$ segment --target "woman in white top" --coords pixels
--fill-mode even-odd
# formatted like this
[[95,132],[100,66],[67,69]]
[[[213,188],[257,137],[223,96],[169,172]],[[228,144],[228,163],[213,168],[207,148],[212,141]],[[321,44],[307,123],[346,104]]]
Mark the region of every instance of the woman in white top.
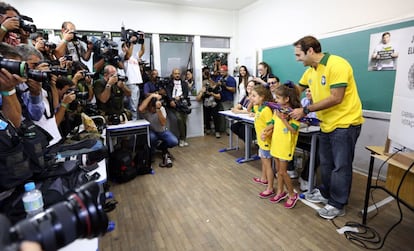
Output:
[[240,66],[239,70],[239,74],[238,89],[237,87],[238,93],[238,102],[240,102],[246,95],[246,88],[249,81],[253,79],[250,75],[248,71],[246,66],[242,65],[244,66]]

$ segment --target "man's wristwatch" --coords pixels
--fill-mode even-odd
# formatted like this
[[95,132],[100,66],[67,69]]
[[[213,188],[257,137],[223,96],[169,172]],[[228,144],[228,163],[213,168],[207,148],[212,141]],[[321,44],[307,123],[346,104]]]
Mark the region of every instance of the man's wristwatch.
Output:
[[307,115],[310,113],[308,106],[304,106],[306,107],[303,107],[303,112],[306,116]]

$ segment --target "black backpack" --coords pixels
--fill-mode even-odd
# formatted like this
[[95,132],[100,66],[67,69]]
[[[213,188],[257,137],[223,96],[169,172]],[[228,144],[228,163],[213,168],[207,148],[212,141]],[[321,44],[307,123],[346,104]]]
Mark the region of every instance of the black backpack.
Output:
[[136,166],[137,174],[140,175],[153,173],[153,170],[151,164],[152,160],[152,156],[151,149],[148,145],[146,141],[146,138],[140,137],[138,137],[137,140],[136,149],[136,153],[134,158],[134,162]]
[[131,180],[137,176],[137,171],[134,163],[132,157],[132,153],[128,150],[121,148],[111,153],[109,157],[108,173],[109,179],[114,181],[120,183],[126,182]]

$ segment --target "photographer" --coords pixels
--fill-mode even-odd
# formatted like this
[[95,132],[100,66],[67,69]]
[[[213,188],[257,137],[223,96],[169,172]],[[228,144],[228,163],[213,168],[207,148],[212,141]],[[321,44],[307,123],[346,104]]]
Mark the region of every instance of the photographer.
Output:
[[216,138],[221,138],[220,129],[220,116],[218,112],[221,100],[222,87],[217,83],[212,80],[210,74],[210,69],[207,67],[203,67],[203,85],[201,89],[196,98],[197,101],[201,101],[203,103],[204,125],[205,132],[208,136],[211,132],[211,119],[213,119],[215,130],[215,134]]
[[[20,13],[15,8],[10,5],[0,1],[0,21],[1,25],[0,34],[0,40],[9,44],[15,46],[21,43],[27,44],[30,32],[25,29],[21,26],[21,20]],[[30,29],[32,26],[27,27]]]
[[125,96],[128,97],[131,95],[131,91],[128,88],[123,80],[118,79],[117,71],[115,67],[111,65],[107,65],[104,69],[104,73],[103,78],[96,81],[94,85],[94,91],[97,101],[97,106],[100,111],[106,116],[113,115],[113,114],[120,115],[124,113],[124,103],[123,101]]
[[164,83],[168,81],[165,81],[158,76],[158,70],[154,69],[153,69],[150,74],[149,81],[144,84],[144,96],[147,97],[151,94],[154,93],[160,94],[164,97],[168,96],[167,95],[166,88],[166,83]]
[[[44,107],[42,102],[41,93],[41,86],[39,83],[26,80],[20,77],[16,76],[19,80],[19,84],[15,85],[16,96],[21,100],[22,104],[24,104],[28,111],[27,115],[33,120],[39,120],[42,115],[44,111]],[[20,61],[22,58],[20,55],[18,48],[5,43],[0,43],[0,53],[4,58],[16,60]],[[1,96],[0,98],[0,104],[1,102]]]
[[33,73],[32,78],[38,78],[43,82],[38,82],[29,78],[27,83],[35,86],[36,85],[41,87],[41,94],[44,107],[44,111],[39,120],[33,122],[48,132],[52,136],[52,140],[49,143],[48,147],[52,146],[60,141],[62,137],[58,129],[58,126],[62,121],[66,110],[69,103],[75,99],[75,95],[73,94],[68,95],[67,103],[60,103],[59,95],[56,86],[56,81],[58,76],[49,73],[43,74],[51,70],[47,63],[41,63],[43,58],[40,52],[33,47],[26,45],[19,45],[18,48],[22,56],[22,60],[26,60],[31,70],[38,70]]
[[86,61],[89,60],[93,51],[93,45],[91,42],[87,42],[87,44],[79,38],[76,34],[76,28],[74,24],[69,21],[62,22],[61,37],[55,37],[52,39],[50,41],[58,45],[54,51],[55,58],[60,58],[66,55],[72,56],[72,61],[77,62],[81,62],[81,58]]
[[167,86],[167,94],[169,102],[169,105],[176,117],[179,134],[178,136],[180,141],[179,144],[180,147],[189,146],[188,142],[186,141],[187,133],[187,121],[188,115],[191,111],[189,107],[191,105],[188,96],[188,90],[189,90],[188,86],[185,82],[181,80],[181,73],[180,69],[176,68],[171,73],[172,78],[170,82]]
[[129,108],[131,111],[133,120],[137,120],[137,108],[139,103],[140,91],[139,85],[142,85],[143,81],[139,64],[141,58],[145,52],[145,46],[143,42],[136,58],[133,54],[133,51],[138,39],[136,36],[132,36],[129,41],[122,44],[122,50],[124,54],[123,61],[124,69],[125,73],[128,78],[127,85],[131,91],[131,95],[129,99],[128,98],[129,104]]
[[53,51],[56,47],[56,45],[47,41],[45,38],[47,34],[46,35],[42,32],[35,32],[37,33],[32,33],[30,36],[32,44],[37,50],[41,52],[45,60],[50,62],[52,64],[58,64],[58,62],[54,54],[53,55]]
[[150,134],[151,146],[156,146],[151,149],[155,150],[156,148],[162,151],[162,162],[158,165],[161,167],[173,167],[172,158],[167,149],[174,147],[178,144],[178,140],[172,132],[168,130],[166,126],[167,122],[167,113],[160,100],[161,100],[162,96],[155,93],[153,93],[146,97],[139,107],[139,111],[141,115],[145,119],[150,122]]
[[[221,65],[220,68],[220,78],[218,79],[218,83],[220,84],[222,88],[221,97],[221,103],[222,107],[220,107],[220,110],[229,110],[233,107],[234,99],[234,94],[236,91],[236,81],[233,77],[228,74],[228,70],[227,65]],[[223,115],[221,118],[221,127],[222,131],[227,131],[228,135],[230,132],[228,122]]]

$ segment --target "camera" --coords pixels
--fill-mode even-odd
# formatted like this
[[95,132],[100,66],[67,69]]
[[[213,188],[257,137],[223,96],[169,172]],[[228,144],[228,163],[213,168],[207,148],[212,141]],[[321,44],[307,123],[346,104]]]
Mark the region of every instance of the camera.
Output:
[[94,72],[83,71],[81,72],[83,77],[83,78],[88,77],[86,76],[93,78],[94,77],[96,73]]
[[1,239],[0,250],[9,251],[17,251],[21,242],[25,240],[32,241],[39,243],[44,251],[48,251],[57,250],[69,244],[79,238],[86,238],[91,239],[106,234],[108,227],[108,218],[102,206],[105,202],[101,201],[100,186],[95,182],[90,182],[77,189],[63,201],[52,206],[45,211],[31,218],[26,219],[19,222],[10,228],[10,224],[4,216],[1,220],[4,221],[0,225],[4,231],[0,231],[7,234]]
[[25,16],[21,15],[22,16],[18,17],[19,19],[19,24],[20,28],[27,32],[31,33],[35,33],[37,31],[37,27],[33,24],[33,19],[27,16]]
[[117,79],[118,77],[118,81],[123,81],[124,82],[128,81],[128,77],[127,76],[118,74]]
[[28,70],[27,77],[38,82],[48,82],[50,79],[52,74],[57,76],[60,75],[66,76],[68,73],[69,72],[65,69],[54,67],[46,71],[34,70],[32,69]]
[[[131,29],[125,29],[125,27],[121,27],[121,41],[123,41],[129,44],[131,43],[136,44],[144,44],[145,38],[144,39],[145,35],[144,32],[140,31],[135,31]],[[135,36],[138,39],[134,41],[131,41],[131,38]]]
[[113,65],[117,65],[121,60],[121,59],[118,54],[118,44],[107,37],[105,36],[101,36],[103,37],[99,40],[95,41],[94,46],[94,53],[104,58],[105,62],[108,62]]
[[65,55],[64,57],[66,61],[73,61],[73,57],[70,55]]
[[26,78],[28,74],[28,68],[29,70],[27,63],[24,61],[19,61],[8,59],[2,58],[4,57],[0,56],[0,69],[4,68],[4,69],[8,70],[11,74],[16,74],[22,77]]
[[157,77],[157,81],[156,83],[160,89],[166,89],[170,82],[170,78],[166,77],[166,78],[161,77]]
[[85,35],[79,36],[77,32],[73,32],[73,36],[74,34],[72,41],[82,41],[87,44],[88,42],[88,40],[87,35]]
[[45,42],[45,47],[47,47],[51,50],[55,50],[57,46],[55,46],[57,45],[51,42]]

